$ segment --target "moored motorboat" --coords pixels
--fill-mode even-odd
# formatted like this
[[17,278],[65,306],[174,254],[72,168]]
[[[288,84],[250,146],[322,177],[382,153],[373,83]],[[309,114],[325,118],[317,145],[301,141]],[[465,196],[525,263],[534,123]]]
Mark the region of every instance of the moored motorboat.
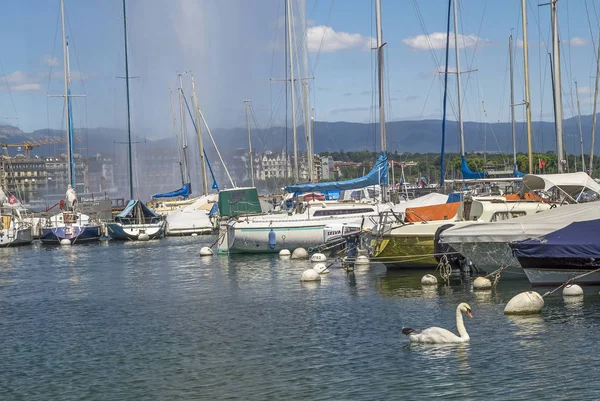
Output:
[[[541,236],[564,227],[571,222],[600,218],[600,203],[594,202],[559,206],[561,203],[539,202],[530,202],[537,205],[535,212],[520,216],[516,215],[517,210],[512,210],[510,214],[517,218],[509,220],[502,218],[490,222],[465,225],[458,225],[444,230],[440,235],[440,242],[450,246],[480,269],[489,272],[502,268],[519,269],[520,265],[509,247],[509,243]],[[558,200],[562,197],[564,202],[582,198],[584,194],[600,194],[600,186],[590,177],[584,173],[570,173],[572,174],[528,175],[523,178],[524,190],[542,191],[546,193],[555,194],[548,198]]]
[[514,255],[523,269],[528,279],[533,286],[552,286],[562,284],[578,276],[584,276],[577,279],[576,283],[582,285],[600,285],[600,267],[600,238],[597,234],[600,228],[600,218],[586,221],[573,222],[560,229],[539,237],[510,243],[510,247]]

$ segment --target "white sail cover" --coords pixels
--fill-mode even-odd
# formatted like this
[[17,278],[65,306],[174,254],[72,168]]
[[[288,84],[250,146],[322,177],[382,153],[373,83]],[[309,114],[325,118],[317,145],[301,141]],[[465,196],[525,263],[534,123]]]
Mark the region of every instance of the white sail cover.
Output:
[[395,213],[404,213],[408,207],[410,208],[443,204],[447,203],[448,195],[441,194],[437,193],[432,193],[404,202],[403,202],[393,206],[392,209]]
[[512,241],[538,237],[562,228],[574,222],[600,219],[600,202],[591,202],[589,203],[567,205],[539,213],[497,222],[466,224],[468,225],[457,225],[446,230],[441,235],[441,242],[450,244],[462,242],[479,243],[488,242],[507,243]]
[[600,194],[600,185],[594,179],[584,172],[577,172],[575,173],[553,174],[537,175],[529,174],[524,176],[522,180],[523,184],[523,191],[526,192],[537,190],[541,190],[548,191],[556,187],[573,197],[586,190],[591,190],[599,194]]

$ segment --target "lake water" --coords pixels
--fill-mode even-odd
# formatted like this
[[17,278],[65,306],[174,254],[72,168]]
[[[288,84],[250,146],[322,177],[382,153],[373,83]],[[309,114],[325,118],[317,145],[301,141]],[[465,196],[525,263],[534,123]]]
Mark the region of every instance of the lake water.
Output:
[[[378,264],[349,274],[337,267],[319,284],[303,284],[298,280],[309,261],[281,261],[275,256],[221,255],[200,259],[198,250],[213,239],[197,237],[138,243],[107,242],[97,245],[47,248],[39,246],[0,250],[0,400],[54,399],[59,400],[221,400],[361,400],[446,399],[465,400],[600,399],[596,368],[600,361],[600,294],[589,292],[582,303],[565,302],[559,292],[547,298],[543,314],[531,317],[507,317],[502,312],[507,301],[517,293],[530,288],[526,280],[501,280],[495,293],[474,294],[465,282],[423,290],[419,284],[423,272],[388,272]],[[400,331],[403,326],[424,327],[438,325],[455,331],[455,307],[464,300],[470,304],[475,318],[465,321],[472,341],[466,345],[444,346],[411,345]]]

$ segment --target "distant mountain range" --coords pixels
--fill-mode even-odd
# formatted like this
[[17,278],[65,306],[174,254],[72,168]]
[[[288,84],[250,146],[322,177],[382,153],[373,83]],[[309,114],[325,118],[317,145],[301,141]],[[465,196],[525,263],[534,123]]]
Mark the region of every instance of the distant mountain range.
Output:
[[[379,124],[336,122],[315,122],[315,148],[316,152],[345,150],[343,151],[375,150],[379,148]],[[442,122],[438,120],[420,120],[416,121],[393,121],[386,125],[389,151],[417,153],[440,152]],[[512,153],[511,123],[494,123],[488,124],[473,122],[464,122],[464,129],[467,152],[480,152],[484,150],[494,153]],[[92,155],[99,153],[115,153],[125,149],[126,132],[122,129],[108,128],[76,129],[75,134],[79,141],[76,146],[80,153]],[[286,139],[286,130],[282,127],[275,127],[270,129],[252,130],[253,148],[257,151],[285,149]],[[229,154],[238,149],[247,149],[247,129],[242,127],[231,129],[213,129],[213,135],[222,153]],[[0,143],[18,143],[46,138],[60,138],[65,134],[61,131],[48,129],[37,130],[29,134],[9,125],[0,125]],[[544,152],[557,149],[553,122],[533,122],[533,147],[535,152]],[[580,154],[579,130],[576,118],[570,118],[564,121],[565,146],[568,153]],[[458,124],[454,121],[447,121],[446,153],[459,151],[458,138]],[[581,116],[585,154],[589,153],[591,136],[592,115]],[[525,123],[519,121],[516,125],[517,148],[520,153],[527,150],[526,130]],[[64,152],[65,144],[54,144],[37,148],[31,153],[43,156]],[[148,147],[171,147],[175,150],[175,141],[172,137],[146,141]],[[297,130],[299,149],[304,150],[304,129],[301,125]],[[292,151],[292,130],[288,126],[287,133],[288,148]],[[600,137],[595,143],[595,153],[600,154]],[[190,132],[190,146],[196,143]],[[208,149],[212,149],[212,144],[206,144]],[[138,133],[137,141],[143,141]],[[10,153],[14,155],[15,149],[11,149]]]

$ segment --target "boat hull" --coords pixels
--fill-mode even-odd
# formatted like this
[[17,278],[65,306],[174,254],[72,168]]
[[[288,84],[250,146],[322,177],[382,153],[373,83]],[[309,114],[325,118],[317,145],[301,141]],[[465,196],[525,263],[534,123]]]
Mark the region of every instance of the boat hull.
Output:
[[52,245],[59,245],[62,239],[68,239],[72,244],[94,242],[100,240],[101,234],[100,227],[93,225],[88,226],[72,225],[64,225],[66,226],[50,227],[43,227],[41,231],[40,239],[43,244]]
[[125,225],[121,223],[111,223],[107,224],[107,227],[109,235],[113,240],[138,240],[140,234],[147,234],[150,239],[158,239],[163,237],[165,224],[163,220],[157,223],[143,224],[129,224]]
[[[532,286],[558,286],[577,276],[600,268],[600,260],[591,260],[588,258],[563,258],[559,259],[555,258],[541,258],[519,257],[519,261],[528,279]],[[577,279],[576,283],[580,285],[589,285],[600,286],[600,272],[596,272]]]
[[[252,227],[238,223],[227,226],[229,244],[228,249],[229,253],[277,253],[283,249],[293,250],[301,247],[306,249],[323,244],[323,230],[326,224],[325,222],[319,224],[309,225],[302,225],[291,227]],[[275,234],[275,243],[270,245],[269,236],[272,230]]]
[[31,228],[24,228],[20,229],[6,229],[0,230],[0,247],[7,247],[27,245],[31,244],[33,240],[33,234]]
[[389,268],[425,268],[436,267],[438,263],[433,255],[434,253],[434,234],[430,235],[400,236],[389,236],[374,242],[375,252],[373,260],[384,264]]

